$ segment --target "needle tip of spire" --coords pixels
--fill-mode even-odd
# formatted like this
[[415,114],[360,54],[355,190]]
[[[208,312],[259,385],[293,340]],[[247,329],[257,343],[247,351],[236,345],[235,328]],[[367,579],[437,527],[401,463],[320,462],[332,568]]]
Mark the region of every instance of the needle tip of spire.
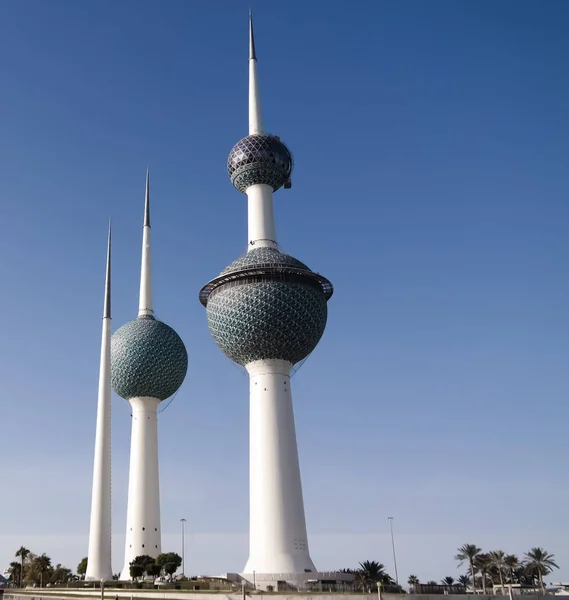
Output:
[[257,60],[255,49],[254,34],[253,27],[253,23],[252,10],[250,7],[249,12],[249,21],[250,47],[250,51],[249,60]]
[[149,196],[149,170],[147,166],[146,179],[145,205],[144,226],[150,226],[150,209],[149,205],[150,201]]
[[111,237],[112,221],[110,217],[109,218],[108,238],[107,249],[106,276],[105,281],[105,292],[104,309],[103,318],[111,318]]

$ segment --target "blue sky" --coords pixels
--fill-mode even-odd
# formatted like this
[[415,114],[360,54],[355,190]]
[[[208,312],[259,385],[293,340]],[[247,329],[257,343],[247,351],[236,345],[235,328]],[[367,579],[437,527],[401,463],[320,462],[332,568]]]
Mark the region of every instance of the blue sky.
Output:
[[[335,283],[327,330],[318,348],[292,380],[310,544],[314,561],[321,570],[354,566],[366,559],[380,560],[392,571],[387,516],[395,516],[400,575],[434,579],[461,573],[453,559],[456,547],[467,542],[519,554],[538,545],[555,554],[562,568],[549,580],[569,579],[567,446],[569,338],[567,256],[569,122],[567,77],[569,4],[560,1],[308,2],[253,3],[265,127],[285,140],[296,157],[292,189],[275,194],[277,229],[281,247]],[[13,0],[0,3],[0,184],[3,326],[0,347],[2,492],[0,496],[0,568],[21,544],[74,567],[86,553],[97,386],[107,220],[113,217],[113,330],[136,316],[145,170],[151,167],[154,291],[156,314],[180,332],[191,358],[186,382],[159,419],[164,550],[179,550],[179,518],[188,519],[187,572],[206,573],[241,570],[247,558],[248,504],[248,388],[246,376],[223,356],[210,339],[198,289],[246,249],[246,201],[228,181],[224,165],[232,145],[247,133],[247,1],[196,2]],[[121,568],[125,519],[130,418],[126,401],[113,397],[113,489],[114,569]]]

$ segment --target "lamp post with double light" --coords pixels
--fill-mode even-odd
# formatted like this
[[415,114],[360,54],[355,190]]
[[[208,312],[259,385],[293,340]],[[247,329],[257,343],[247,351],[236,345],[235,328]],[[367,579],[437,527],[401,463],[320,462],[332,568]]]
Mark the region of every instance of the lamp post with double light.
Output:
[[394,518],[392,517],[388,517],[388,520],[390,524],[391,539],[394,564],[396,584],[397,586],[399,585],[397,564],[395,547],[394,538],[393,524]]
[[182,576],[186,577],[185,576],[185,525],[186,521],[185,517],[180,519],[181,525],[182,547],[181,549],[182,553]]

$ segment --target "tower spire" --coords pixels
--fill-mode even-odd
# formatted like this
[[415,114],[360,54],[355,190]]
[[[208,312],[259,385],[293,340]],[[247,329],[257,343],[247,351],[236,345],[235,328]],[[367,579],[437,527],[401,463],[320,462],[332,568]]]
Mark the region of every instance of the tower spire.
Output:
[[107,250],[106,274],[105,285],[105,296],[104,303],[103,318],[111,319],[111,233],[112,223],[110,218],[109,221]]
[[147,167],[144,219],[141,270],[139,305],[138,317],[154,317],[153,311],[152,296],[151,261],[150,232],[151,228],[150,223],[150,204],[149,181],[149,171]]
[[106,266],[105,288],[100,361],[96,428],[92,494],[86,579],[98,581],[112,579],[111,552],[111,374],[110,351],[111,329],[111,224],[109,220]]
[[257,60],[255,48],[252,13],[250,9],[249,18],[249,135],[262,134],[263,130],[261,106],[257,74]]

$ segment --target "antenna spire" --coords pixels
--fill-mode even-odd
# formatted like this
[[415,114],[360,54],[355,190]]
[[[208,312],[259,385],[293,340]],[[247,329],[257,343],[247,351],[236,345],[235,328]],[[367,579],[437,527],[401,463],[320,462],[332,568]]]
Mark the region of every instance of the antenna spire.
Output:
[[138,317],[150,317],[154,319],[152,299],[151,259],[150,233],[151,229],[150,224],[150,202],[149,179],[149,171],[147,167],[144,217],[143,234],[141,274]]
[[106,268],[105,291],[103,318],[111,318],[111,230],[112,226],[111,219],[109,219],[108,238],[107,251]]
[[252,11],[250,8],[249,13],[249,43],[250,41],[249,48],[250,46],[249,59],[252,60],[257,60],[255,50],[254,33],[253,28]]
[[145,205],[144,226],[150,227],[150,209],[149,202],[150,204],[149,183],[149,170],[147,166],[146,179]]
[[250,9],[249,18],[249,135],[262,134],[263,130],[260,95],[258,87],[257,70],[257,58],[255,48],[252,13]]

